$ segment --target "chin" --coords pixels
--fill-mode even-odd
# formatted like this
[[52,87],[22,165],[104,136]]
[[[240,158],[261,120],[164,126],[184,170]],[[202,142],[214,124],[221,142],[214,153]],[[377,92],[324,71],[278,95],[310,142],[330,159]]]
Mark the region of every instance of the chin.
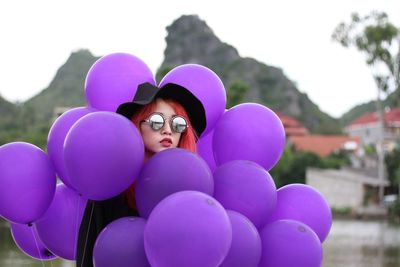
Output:
[[160,148],[158,152],[160,152],[168,149],[173,148],[172,146],[170,147],[164,147]]

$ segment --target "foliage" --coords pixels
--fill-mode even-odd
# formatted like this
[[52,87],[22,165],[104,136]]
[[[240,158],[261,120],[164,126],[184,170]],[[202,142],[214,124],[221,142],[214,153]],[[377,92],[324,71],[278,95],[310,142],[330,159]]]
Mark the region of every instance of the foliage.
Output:
[[349,207],[344,207],[340,208],[332,207],[331,210],[332,210],[332,214],[337,215],[350,215],[352,213],[352,209]]
[[228,90],[227,95],[227,108],[230,108],[243,102],[244,102],[245,93],[249,90],[249,88],[243,81],[239,80],[235,80],[231,85]]
[[399,198],[390,206],[389,207],[389,216],[390,220],[396,222],[396,223],[400,223],[400,198]]
[[400,91],[400,28],[398,28],[390,22],[386,13],[374,11],[363,17],[356,13],[352,14],[351,22],[349,24],[341,23],[337,26],[332,35],[332,39],[338,42],[345,47],[354,46],[366,56],[366,63],[371,67],[375,81],[379,90],[386,92],[393,91]]
[[364,151],[366,155],[376,155],[377,153],[375,145],[369,144],[368,145],[364,145],[363,148]]
[[322,161],[322,166],[323,168],[332,169],[339,169],[343,166],[346,166],[350,164],[350,160],[346,151],[344,150],[340,150],[340,151],[333,153],[321,159]]
[[391,185],[395,187],[400,185],[400,149],[394,149],[392,152],[388,153],[385,157],[385,162],[387,174],[389,180]]
[[162,78],[170,71],[174,68],[171,66],[161,66],[157,71],[156,75],[156,79],[158,84],[160,83]]
[[279,161],[275,167],[270,171],[271,176],[273,177],[278,188],[288,184],[295,183],[305,183],[306,168],[311,166],[318,167],[322,166],[322,163],[320,159],[316,154],[308,152],[299,152],[295,153],[290,147],[286,147]]
[[349,160],[347,154],[343,151],[336,153],[332,154],[327,157],[322,158],[316,154],[311,152],[295,151],[291,146],[286,146],[286,147],[278,163],[270,172],[278,188],[288,184],[295,183],[305,183],[306,169],[310,167],[325,169],[337,169],[345,165],[349,164]]

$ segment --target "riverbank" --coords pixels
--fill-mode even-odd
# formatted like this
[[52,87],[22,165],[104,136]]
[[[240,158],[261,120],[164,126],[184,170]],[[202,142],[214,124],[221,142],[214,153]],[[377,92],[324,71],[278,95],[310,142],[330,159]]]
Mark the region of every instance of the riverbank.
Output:
[[384,221],[389,219],[389,217],[388,208],[384,206],[374,205],[368,205],[370,206],[360,207],[356,209],[346,208],[338,209],[332,208],[332,212],[333,218],[338,219],[352,219],[371,220],[375,220]]
[[396,267],[400,266],[400,226],[392,225],[386,221],[382,221],[361,219],[334,219],[331,230],[323,245],[324,249],[324,267],[335,267],[339,266],[356,267]]

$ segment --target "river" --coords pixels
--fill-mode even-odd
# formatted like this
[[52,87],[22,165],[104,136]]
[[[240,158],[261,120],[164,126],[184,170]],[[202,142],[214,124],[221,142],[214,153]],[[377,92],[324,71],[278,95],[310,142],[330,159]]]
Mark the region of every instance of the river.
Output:
[[[332,228],[327,240],[323,243],[324,251],[324,260],[323,267],[396,267],[400,266],[400,226],[394,226],[382,221],[337,220],[334,220]],[[70,267],[74,266],[74,262],[59,259],[51,261],[40,261],[32,259],[21,252],[14,243],[10,234],[8,224],[0,220],[0,267],[49,267]]]

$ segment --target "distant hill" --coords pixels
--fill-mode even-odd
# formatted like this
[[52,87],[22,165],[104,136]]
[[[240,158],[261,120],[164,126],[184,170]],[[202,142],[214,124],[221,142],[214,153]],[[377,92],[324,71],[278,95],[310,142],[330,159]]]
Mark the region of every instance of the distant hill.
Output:
[[4,130],[5,129],[15,128],[18,127],[17,123],[15,120],[15,118],[18,113],[18,107],[14,104],[6,100],[2,97],[0,95],[0,115],[1,113],[0,120],[0,129]]
[[246,93],[245,102],[255,102],[264,104],[272,109],[294,117],[303,122],[305,126],[313,132],[322,133],[337,133],[341,132],[340,122],[320,110],[318,106],[311,101],[306,94],[300,92],[292,81],[284,75],[282,69],[267,65],[252,58],[242,58],[234,47],[219,40],[208,25],[196,15],[187,15],[179,18],[167,27],[168,34],[166,38],[167,46],[164,53],[164,60],[158,72],[157,78],[158,80],[168,71],[174,67],[182,64],[193,63],[204,65],[215,71],[223,81],[228,93],[231,85],[238,80],[243,82],[251,89]]
[[[341,132],[341,122],[349,121],[374,108],[373,102],[358,106],[346,113],[340,121],[333,118],[319,109],[319,107],[310,100],[306,94],[300,92],[295,85],[284,73],[282,69],[262,63],[252,58],[242,58],[234,47],[221,41],[207,24],[196,15],[187,15],[179,18],[167,27],[166,46],[164,53],[164,60],[157,73],[157,81],[172,68],[181,64],[196,63],[207,66],[216,72],[224,83],[228,93],[236,81],[242,81],[249,89],[245,96],[245,101],[261,103],[278,112],[292,116],[300,121],[313,133],[331,134]],[[86,75],[89,69],[98,58],[94,56],[87,50],[81,50],[72,53],[66,62],[59,69],[49,86],[32,98],[25,102],[17,105],[11,103],[0,97],[0,144],[16,140],[21,140],[44,146],[55,107],[77,107],[85,104],[84,93],[84,84]],[[393,103],[390,96],[387,103]]]
[[[370,101],[356,106],[350,109],[350,110],[341,116],[340,121],[343,126],[349,125],[348,124],[358,118],[365,113],[374,112],[377,110],[376,101]],[[399,103],[400,92],[396,91],[391,93],[386,97],[386,98],[382,100],[382,106],[391,108],[398,107],[400,106]]]
[[54,78],[48,87],[32,98],[23,104],[24,108],[31,110],[34,114],[35,120],[39,122],[49,120],[53,116],[55,107],[76,107],[85,105],[84,88],[85,79],[88,71],[93,64],[98,58],[94,57],[88,50],[81,50],[71,54],[65,64],[59,68]]
[[13,141],[24,141],[29,142],[44,148],[46,141],[47,135],[51,125],[51,121],[54,115],[55,107],[76,107],[85,105],[84,92],[84,84],[87,72],[91,66],[97,59],[87,50],[81,50],[71,54],[65,64],[60,67],[50,85],[38,94],[25,102],[16,105],[0,98],[0,110],[1,114],[0,119],[0,145],[6,143]]

